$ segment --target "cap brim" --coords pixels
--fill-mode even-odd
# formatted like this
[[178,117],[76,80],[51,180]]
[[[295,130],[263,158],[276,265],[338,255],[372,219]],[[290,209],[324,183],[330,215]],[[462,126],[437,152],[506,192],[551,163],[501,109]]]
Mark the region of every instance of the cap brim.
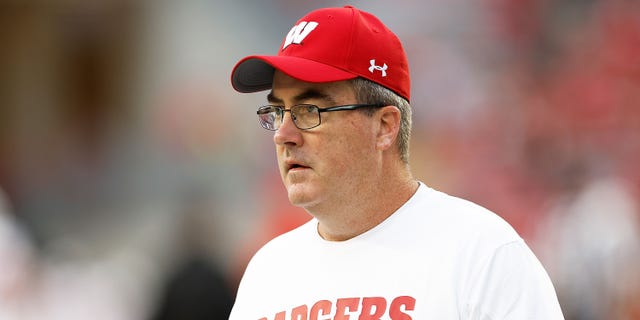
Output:
[[340,69],[307,59],[289,56],[249,56],[239,61],[233,69],[231,79],[233,88],[237,91],[243,93],[256,92],[271,89],[273,80],[273,76],[276,69],[293,78],[303,81],[317,83],[339,81],[356,78],[357,75]]

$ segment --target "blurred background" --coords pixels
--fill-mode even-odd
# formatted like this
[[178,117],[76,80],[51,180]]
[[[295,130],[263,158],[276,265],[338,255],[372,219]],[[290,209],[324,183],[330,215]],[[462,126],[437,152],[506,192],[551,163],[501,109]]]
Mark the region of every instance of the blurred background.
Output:
[[[118,0],[2,0],[0,8],[0,319],[96,319],[100,320],[225,319],[247,260],[265,241],[308,220],[310,216],[288,204],[276,167],[271,134],[261,129],[255,117],[256,106],[266,101],[264,93],[238,95],[229,84],[230,71],[238,59],[253,53],[273,54],[295,21],[313,8],[348,4],[339,1],[235,0],[131,1]],[[640,319],[640,45],[640,0],[435,0],[353,1],[349,3],[379,16],[404,42],[412,73],[412,102],[415,112],[411,163],[417,177],[431,187],[474,201],[498,213],[514,226],[542,261],[554,282],[566,319]]]

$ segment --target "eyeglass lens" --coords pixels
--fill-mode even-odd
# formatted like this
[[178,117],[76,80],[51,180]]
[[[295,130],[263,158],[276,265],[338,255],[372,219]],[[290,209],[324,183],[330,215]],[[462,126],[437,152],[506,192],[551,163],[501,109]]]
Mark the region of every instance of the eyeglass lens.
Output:
[[281,125],[284,117],[284,113],[288,111],[290,112],[294,124],[300,129],[309,129],[318,126],[320,123],[320,117],[318,107],[314,105],[302,104],[293,106],[288,110],[278,106],[267,106],[261,107],[258,111],[259,120],[263,128],[273,131],[277,130]]

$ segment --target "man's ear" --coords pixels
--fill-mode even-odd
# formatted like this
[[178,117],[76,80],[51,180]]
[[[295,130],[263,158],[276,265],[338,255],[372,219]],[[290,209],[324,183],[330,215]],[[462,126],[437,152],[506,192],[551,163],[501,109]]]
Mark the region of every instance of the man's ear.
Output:
[[377,136],[376,146],[377,150],[385,151],[394,145],[399,132],[401,117],[401,112],[396,106],[386,106],[379,109],[377,113],[377,118],[379,121],[379,126]]

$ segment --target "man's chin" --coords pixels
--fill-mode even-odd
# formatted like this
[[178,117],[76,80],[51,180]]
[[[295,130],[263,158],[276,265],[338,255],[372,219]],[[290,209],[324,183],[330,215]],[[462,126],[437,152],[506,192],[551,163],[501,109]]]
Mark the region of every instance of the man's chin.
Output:
[[314,192],[307,186],[302,184],[292,184],[287,187],[287,191],[289,200],[292,205],[305,208],[313,205],[317,198],[317,197],[313,196]]

